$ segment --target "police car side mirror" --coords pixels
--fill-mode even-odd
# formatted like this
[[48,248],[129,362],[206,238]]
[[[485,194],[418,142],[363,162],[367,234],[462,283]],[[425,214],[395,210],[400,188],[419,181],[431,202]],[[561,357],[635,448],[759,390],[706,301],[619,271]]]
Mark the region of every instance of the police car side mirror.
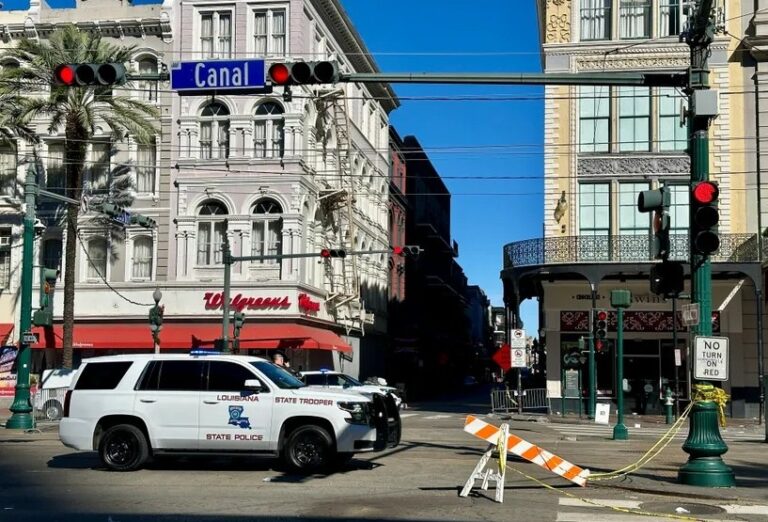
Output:
[[261,382],[257,379],[246,379],[244,385],[246,390],[251,391],[257,393],[263,390],[263,386]]

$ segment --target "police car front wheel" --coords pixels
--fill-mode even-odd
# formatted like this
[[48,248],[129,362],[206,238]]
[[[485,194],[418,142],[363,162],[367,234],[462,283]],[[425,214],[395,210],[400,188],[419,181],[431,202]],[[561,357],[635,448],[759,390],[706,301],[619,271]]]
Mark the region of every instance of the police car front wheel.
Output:
[[288,437],[284,449],[284,458],[288,466],[299,471],[311,471],[326,467],[334,456],[334,445],[330,434],[324,428],[314,425],[308,425],[295,429]]
[[149,445],[143,432],[135,426],[130,424],[122,424],[108,428],[101,438],[99,445],[99,454],[103,463],[108,469],[116,471],[132,471],[140,468],[147,460],[149,456]]

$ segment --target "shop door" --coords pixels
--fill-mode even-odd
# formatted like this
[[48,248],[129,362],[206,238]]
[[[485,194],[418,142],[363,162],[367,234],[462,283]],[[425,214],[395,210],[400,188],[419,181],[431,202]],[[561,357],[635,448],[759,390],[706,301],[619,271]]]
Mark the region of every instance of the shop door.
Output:
[[630,341],[625,344],[624,369],[625,382],[623,386],[627,412],[633,412],[640,415],[661,413],[661,405],[659,400],[661,376],[660,369],[659,341],[653,340],[651,341]]

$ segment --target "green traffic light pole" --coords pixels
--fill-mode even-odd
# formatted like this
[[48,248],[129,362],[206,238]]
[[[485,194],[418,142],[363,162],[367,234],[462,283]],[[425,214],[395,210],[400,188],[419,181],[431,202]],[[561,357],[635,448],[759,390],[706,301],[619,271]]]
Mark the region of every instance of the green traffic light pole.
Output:
[[[690,416],[689,433],[682,449],[689,454],[689,461],[679,469],[678,479],[682,484],[710,487],[731,487],[735,485],[734,472],[723,461],[721,457],[728,449],[720,434],[718,426],[718,406],[714,401],[692,398],[694,402]],[[691,51],[690,85],[688,89],[689,101],[689,136],[691,163],[691,183],[707,181],[709,177],[709,142],[708,135],[711,117],[697,114],[695,93],[708,89],[708,47],[714,36],[714,25],[711,18],[712,0],[699,0],[692,21],[691,31],[687,38]],[[700,320],[694,331],[695,335],[710,336],[712,332],[711,264],[708,255],[697,255],[690,240],[692,302],[700,305]]]
[[20,309],[20,330],[21,336],[17,358],[17,374],[14,400],[10,408],[12,415],[6,423],[6,429],[33,429],[34,423],[30,398],[30,378],[31,350],[26,338],[27,334],[31,335],[33,256],[34,225],[36,214],[36,168],[34,162],[28,167],[25,182],[25,199],[26,207],[24,219]]
[[617,360],[616,364],[617,398],[617,421],[613,431],[613,440],[628,440],[629,434],[623,420],[624,406],[624,395],[623,382],[624,378],[623,363],[623,310],[631,305],[631,293],[628,289],[611,290],[611,305],[617,309],[617,349],[616,354]]

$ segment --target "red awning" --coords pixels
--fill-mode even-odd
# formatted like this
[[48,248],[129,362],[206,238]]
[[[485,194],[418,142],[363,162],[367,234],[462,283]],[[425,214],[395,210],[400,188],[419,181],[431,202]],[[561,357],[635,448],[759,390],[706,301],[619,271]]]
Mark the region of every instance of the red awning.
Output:
[[14,323],[0,323],[0,345],[5,345],[9,336],[14,328]]
[[[351,346],[343,341],[337,334],[328,329],[290,323],[245,324],[241,331],[240,340],[240,349],[286,349],[290,348],[332,350],[348,353],[352,351]],[[148,324],[121,324],[88,323],[74,325],[73,348],[114,349],[152,349],[154,345]],[[214,340],[221,337],[221,325],[214,323],[195,324],[167,323],[162,326],[160,337],[162,349],[184,349],[213,347]],[[55,325],[52,330],[47,328],[48,338],[44,328],[35,328],[39,341],[32,348],[62,347],[62,325]]]

